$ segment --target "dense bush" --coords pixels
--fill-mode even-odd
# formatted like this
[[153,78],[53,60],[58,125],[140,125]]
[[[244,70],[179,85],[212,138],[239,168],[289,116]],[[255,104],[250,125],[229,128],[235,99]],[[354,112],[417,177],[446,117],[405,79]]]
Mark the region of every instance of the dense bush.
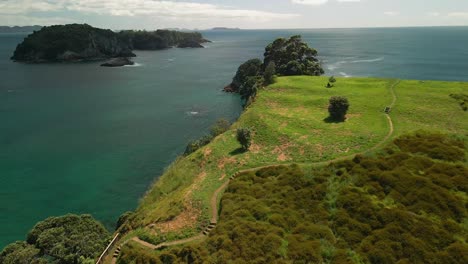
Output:
[[210,128],[210,132],[211,136],[215,137],[224,133],[225,132],[230,129],[231,124],[227,119],[221,118],[216,121],[214,125]]
[[330,98],[329,102],[328,111],[330,115],[330,118],[335,121],[341,121],[345,120],[345,117],[350,105],[347,98],[345,97],[338,96],[334,96]]
[[242,148],[244,151],[248,151],[251,145],[251,141],[252,133],[250,129],[246,128],[240,128],[238,129],[237,130],[236,137],[238,142],[241,144]]
[[[448,149],[465,147],[458,140],[435,133],[419,132],[398,138],[383,154],[374,157],[356,156],[353,160],[336,163],[324,168],[313,169],[307,176],[298,166],[282,166],[262,169],[256,172],[243,173],[231,182],[221,201],[220,221],[206,241],[195,246],[183,246],[153,253],[150,258],[169,263],[381,263],[468,263],[468,247],[466,243],[468,215],[466,208],[466,193],[468,189],[468,167],[453,160],[431,158],[433,152],[424,146],[426,141],[442,141]],[[147,253],[137,254],[128,249],[133,256],[125,255],[127,264]],[[419,150],[414,142],[423,142]],[[150,263],[148,258],[140,263]]]
[[235,91],[239,91],[240,88],[249,78],[259,76],[262,74],[262,61],[259,59],[251,59],[247,61],[240,65],[232,81],[231,86]]
[[225,90],[231,92],[238,92],[247,106],[255,97],[259,88],[263,85],[269,85],[274,82],[275,74],[280,76],[303,75],[311,75],[318,76],[324,73],[320,63],[317,58],[317,51],[309,47],[306,43],[302,41],[301,36],[293,36],[289,39],[279,38],[265,48],[264,59],[263,63],[260,59],[251,59],[240,65],[231,83]]
[[52,263],[67,264],[88,263],[93,260],[104,250],[109,238],[109,233],[103,226],[89,215],[69,215],[58,217],[51,217],[39,223],[28,233],[26,242],[16,242],[6,247],[0,254],[0,263]]
[[264,55],[264,66],[266,67],[270,62],[274,62],[276,67],[276,73],[281,76],[302,75],[309,75],[318,76],[322,75],[324,71],[317,57],[318,53],[315,49],[309,47],[302,39],[300,35],[296,35],[289,38],[290,39],[281,38],[277,39],[266,47]]
[[217,136],[227,131],[231,125],[229,121],[225,119],[220,119],[216,121],[216,122],[210,129],[210,133],[211,134],[202,136],[200,139],[189,142],[184,152],[184,156],[190,155],[190,154],[207,145]]
[[273,84],[275,82],[276,66],[274,62],[273,61],[269,63],[268,63],[263,74],[264,84],[267,85]]

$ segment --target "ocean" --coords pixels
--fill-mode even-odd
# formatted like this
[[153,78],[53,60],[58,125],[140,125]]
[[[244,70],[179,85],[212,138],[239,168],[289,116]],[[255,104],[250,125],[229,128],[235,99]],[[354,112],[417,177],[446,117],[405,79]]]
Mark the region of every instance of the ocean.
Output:
[[169,164],[182,153],[187,143],[203,135],[218,118],[236,119],[242,111],[239,96],[224,93],[220,90],[230,82],[239,64],[250,58],[262,57],[265,46],[276,38],[300,34],[310,45],[318,50],[327,75],[342,77],[362,76],[430,80],[468,81],[468,27],[436,27],[432,28],[270,30],[202,31],[205,37],[214,42],[207,44],[205,49],[172,49],[160,51],[138,51],[135,66],[118,68],[101,68],[98,62],[71,64],[29,64],[15,63],[9,60],[16,46],[27,35],[23,34],[0,34],[0,248],[16,240],[22,240],[35,223],[48,217],[72,213],[90,213],[112,230],[119,215],[126,211],[135,209],[139,199]]

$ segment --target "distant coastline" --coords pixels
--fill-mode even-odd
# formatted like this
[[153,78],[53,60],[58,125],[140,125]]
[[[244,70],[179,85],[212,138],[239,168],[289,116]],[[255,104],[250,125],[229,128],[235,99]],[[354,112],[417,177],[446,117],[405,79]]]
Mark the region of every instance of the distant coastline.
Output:
[[229,31],[227,30],[232,31],[230,30],[234,31],[241,30],[240,28],[236,28],[220,27],[215,27],[210,30],[219,31]]
[[32,26],[0,26],[0,33],[28,33],[40,30],[41,28],[42,30],[42,26],[36,25]]

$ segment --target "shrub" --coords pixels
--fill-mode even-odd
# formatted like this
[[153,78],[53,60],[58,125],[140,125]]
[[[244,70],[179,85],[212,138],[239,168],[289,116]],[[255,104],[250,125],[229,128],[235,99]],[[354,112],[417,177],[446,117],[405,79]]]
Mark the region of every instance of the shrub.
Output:
[[275,82],[276,66],[274,62],[272,60],[266,67],[263,76],[264,80],[264,84],[267,85],[273,84]]
[[209,144],[213,138],[211,135],[206,135],[197,140],[191,141],[187,146],[184,152],[184,156],[187,156],[195,152],[199,149]]
[[330,98],[329,102],[328,111],[330,115],[330,118],[335,121],[344,121],[345,117],[350,105],[347,98],[345,97],[338,96],[334,96]]
[[333,76],[332,75],[329,79],[329,80],[327,84],[327,88],[329,88],[333,87],[335,82],[336,82],[336,78]]
[[46,220],[37,223],[27,236],[27,241],[14,243],[6,247],[0,254],[0,263],[32,263],[36,264],[47,263],[58,263],[63,264],[88,263],[90,259],[97,257],[104,249],[110,236],[107,230],[98,222],[89,215],[74,215],[70,214],[64,216],[47,218]]
[[262,70],[262,61],[259,59],[251,59],[240,65],[235,75],[231,84],[231,88],[235,90],[235,91],[239,91],[241,86],[251,77],[254,77],[261,76]]
[[215,137],[225,132],[230,129],[231,124],[229,121],[223,118],[219,119],[218,119],[214,125],[210,128],[210,133],[212,137]]
[[244,151],[248,151],[251,145],[251,130],[247,128],[241,128],[237,129],[237,141],[241,144],[242,148]]

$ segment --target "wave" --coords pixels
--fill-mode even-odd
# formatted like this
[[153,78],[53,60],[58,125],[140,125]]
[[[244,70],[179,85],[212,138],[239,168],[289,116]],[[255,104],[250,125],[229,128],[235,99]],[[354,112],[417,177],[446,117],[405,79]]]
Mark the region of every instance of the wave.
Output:
[[352,77],[353,76],[346,74],[348,73],[343,72],[339,72],[339,74],[346,78]]
[[347,64],[365,63],[369,63],[382,61],[386,58],[382,57],[378,57],[380,58],[361,60],[355,60],[349,61],[345,60],[330,64],[327,67],[327,69],[332,71],[336,70],[342,66],[340,65]]
[[199,115],[199,112],[195,111],[190,111],[186,112],[188,114],[186,115],[194,116]]
[[134,65],[126,65],[123,67],[141,67],[144,65],[139,63],[134,63]]
[[343,64],[349,63],[346,61],[338,61],[340,62],[333,63],[327,66],[327,67],[329,70],[333,70],[337,69]]
[[349,63],[368,63],[382,61],[386,58],[383,57],[379,57],[379,58],[374,59],[362,60],[358,60],[352,61]]

